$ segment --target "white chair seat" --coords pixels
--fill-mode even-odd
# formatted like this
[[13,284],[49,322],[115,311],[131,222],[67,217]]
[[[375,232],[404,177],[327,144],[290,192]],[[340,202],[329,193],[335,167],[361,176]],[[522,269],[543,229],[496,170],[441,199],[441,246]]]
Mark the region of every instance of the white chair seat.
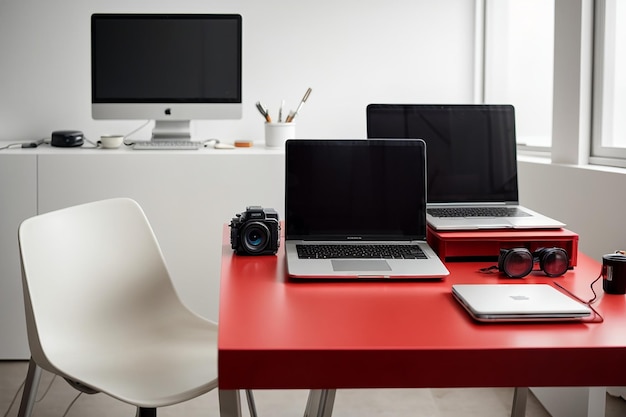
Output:
[[217,345],[217,328],[215,324],[199,319],[193,323],[180,323],[169,328],[176,330],[159,333],[164,337],[157,340],[142,338],[141,344],[136,345],[132,343],[132,339],[123,339],[113,336],[107,341],[101,344],[86,344],[80,348],[90,351],[90,357],[76,355],[67,350],[55,355],[55,368],[63,370],[63,375],[125,402],[142,407],[159,407],[174,404],[196,397],[217,387],[217,352],[209,347]]

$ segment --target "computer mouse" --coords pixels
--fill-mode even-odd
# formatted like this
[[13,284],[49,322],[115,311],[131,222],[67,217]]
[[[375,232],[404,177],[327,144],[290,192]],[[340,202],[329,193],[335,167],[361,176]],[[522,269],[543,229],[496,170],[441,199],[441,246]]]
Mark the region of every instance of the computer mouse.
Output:
[[217,142],[214,146],[215,149],[235,149],[235,146],[229,144]]

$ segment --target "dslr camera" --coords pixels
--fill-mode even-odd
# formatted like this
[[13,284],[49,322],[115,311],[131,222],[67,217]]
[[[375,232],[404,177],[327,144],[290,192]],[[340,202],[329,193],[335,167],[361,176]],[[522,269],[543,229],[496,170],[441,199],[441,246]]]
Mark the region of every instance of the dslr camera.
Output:
[[272,208],[263,208],[260,206],[248,206],[245,212],[236,215],[230,222],[231,234],[231,246],[236,254],[245,255],[261,255],[276,254],[280,244],[280,226],[278,213]]

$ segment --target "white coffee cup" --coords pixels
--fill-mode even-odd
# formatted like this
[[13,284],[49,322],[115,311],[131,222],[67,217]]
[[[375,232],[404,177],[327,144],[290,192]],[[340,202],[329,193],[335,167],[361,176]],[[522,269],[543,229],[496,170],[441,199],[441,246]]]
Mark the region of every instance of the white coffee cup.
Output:
[[101,135],[99,143],[103,149],[112,149],[117,148],[123,143],[124,137],[125,136],[119,135]]
[[295,139],[295,123],[292,122],[288,123],[275,123],[269,122],[265,124],[265,143],[266,147],[271,148],[279,148],[284,146],[286,139]]

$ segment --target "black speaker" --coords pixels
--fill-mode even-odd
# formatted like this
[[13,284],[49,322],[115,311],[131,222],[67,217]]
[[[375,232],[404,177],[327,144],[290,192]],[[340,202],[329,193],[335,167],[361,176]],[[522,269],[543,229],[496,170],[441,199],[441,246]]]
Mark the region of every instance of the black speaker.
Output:
[[84,142],[84,136],[83,132],[79,131],[69,130],[64,130],[60,131],[56,131],[52,132],[50,146],[63,147],[75,147],[82,146]]

